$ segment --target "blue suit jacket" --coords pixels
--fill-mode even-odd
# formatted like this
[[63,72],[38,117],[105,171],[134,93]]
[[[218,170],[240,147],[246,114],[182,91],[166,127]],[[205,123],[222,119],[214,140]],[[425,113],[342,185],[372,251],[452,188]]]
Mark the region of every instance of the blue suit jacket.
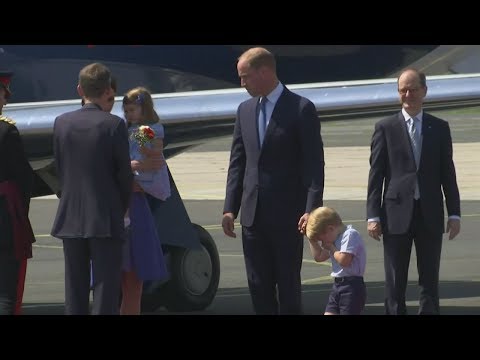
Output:
[[277,225],[296,225],[303,214],[323,204],[324,172],[324,156],[320,122],[312,102],[284,88],[276,104],[266,131],[263,146],[260,147],[258,132],[258,96],[239,104],[234,131],[227,181],[224,213],[230,212],[237,216],[241,207],[241,225],[252,226],[258,205],[265,211],[272,213],[271,219]]
[[128,207],[132,190],[133,175],[131,170],[127,129],[125,122],[119,117],[102,110],[94,104],[87,104],[80,109],[60,115],[55,119],[53,136],[54,142],[54,154],[56,167],[60,183],[61,195],[51,234],[58,238],[83,238],[110,237],[124,241],[125,235],[123,217]]

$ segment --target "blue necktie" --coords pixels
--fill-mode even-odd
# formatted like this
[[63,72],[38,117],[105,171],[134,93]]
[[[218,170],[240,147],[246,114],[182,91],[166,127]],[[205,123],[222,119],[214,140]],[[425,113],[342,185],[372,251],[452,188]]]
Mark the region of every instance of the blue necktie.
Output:
[[268,100],[265,96],[260,99],[259,127],[258,125],[259,130],[259,134],[260,146],[261,144],[262,146],[265,135],[267,124],[266,104]]

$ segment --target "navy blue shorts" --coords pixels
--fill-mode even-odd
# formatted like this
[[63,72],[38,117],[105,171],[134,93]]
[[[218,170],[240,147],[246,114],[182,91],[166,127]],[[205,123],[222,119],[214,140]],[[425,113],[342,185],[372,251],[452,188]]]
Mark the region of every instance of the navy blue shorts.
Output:
[[347,277],[338,277],[334,278],[334,282],[325,311],[331,313],[339,315],[360,315],[365,306],[366,298],[366,287],[362,276],[349,276]]

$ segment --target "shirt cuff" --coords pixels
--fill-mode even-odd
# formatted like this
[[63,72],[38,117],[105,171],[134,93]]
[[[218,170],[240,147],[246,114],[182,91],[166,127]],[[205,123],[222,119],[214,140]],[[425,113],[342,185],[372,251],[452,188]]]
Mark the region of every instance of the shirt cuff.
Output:
[[370,218],[369,217],[368,222],[380,222],[380,218],[379,217],[375,217],[374,218]]
[[450,215],[448,218],[449,220],[452,219],[460,220],[461,218],[460,216],[456,215]]

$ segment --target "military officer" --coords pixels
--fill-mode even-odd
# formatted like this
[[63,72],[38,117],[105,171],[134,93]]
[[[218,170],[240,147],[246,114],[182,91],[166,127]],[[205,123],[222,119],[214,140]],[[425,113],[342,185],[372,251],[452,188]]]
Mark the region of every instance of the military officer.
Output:
[[32,257],[32,244],[35,240],[28,216],[29,206],[33,182],[34,174],[26,156],[20,135],[14,121],[1,114],[4,106],[12,94],[9,87],[12,73],[0,71],[0,315],[9,315],[20,314],[23,297],[27,260]]

